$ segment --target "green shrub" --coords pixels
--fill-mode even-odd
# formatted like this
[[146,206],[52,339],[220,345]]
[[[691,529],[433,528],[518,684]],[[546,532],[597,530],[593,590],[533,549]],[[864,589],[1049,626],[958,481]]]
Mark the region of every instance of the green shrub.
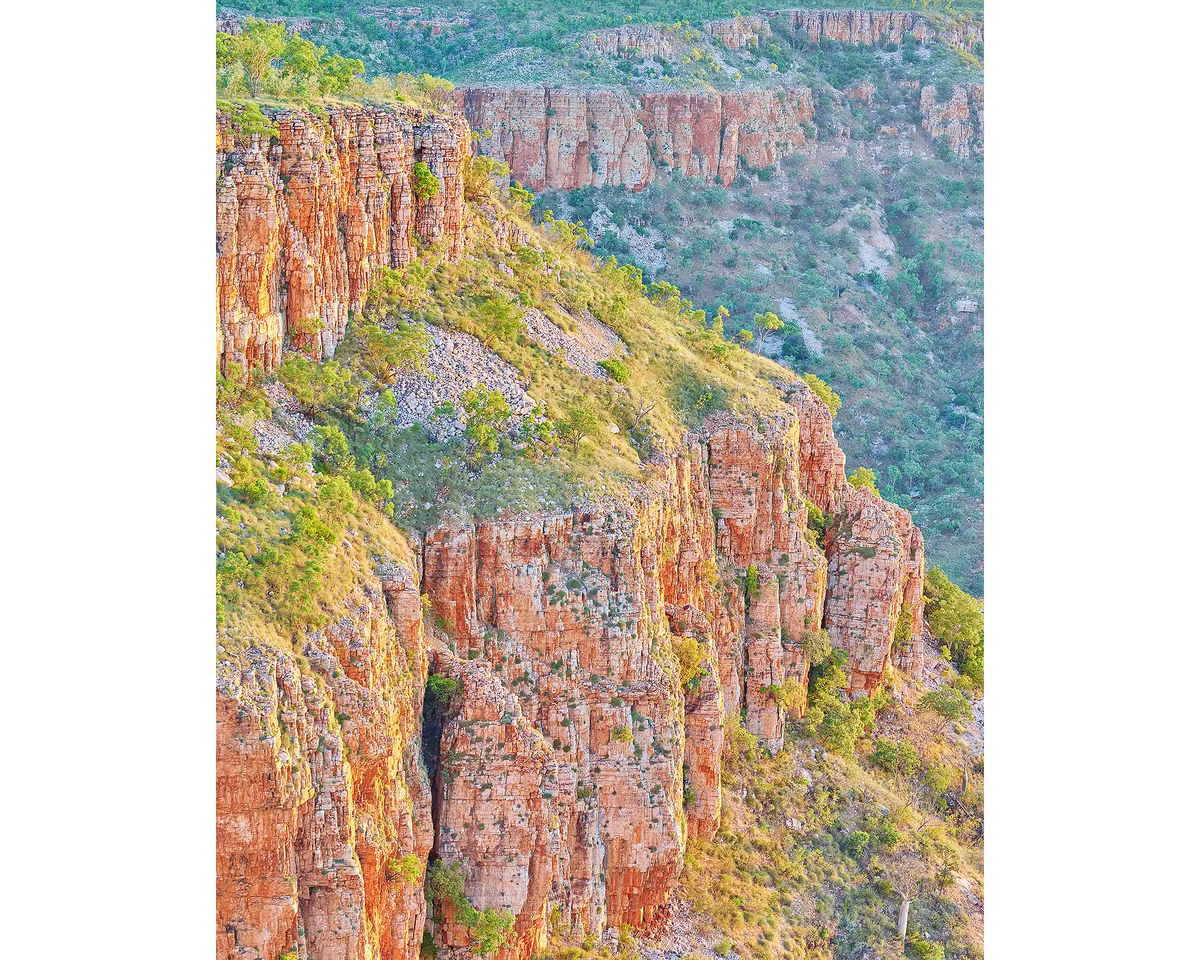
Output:
[[443,707],[448,708],[455,702],[465,689],[461,680],[436,673],[431,673],[427,682],[427,694]]
[[704,667],[706,658],[705,652],[697,640],[690,636],[672,636],[672,647],[679,665],[681,685],[685,688],[694,689],[705,674]]
[[626,383],[629,379],[629,371],[627,366],[618,358],[610,358],[599,362],[598,366],[603,369],[618,383]]
[[633,741],[633,734],[630,727],[626,725],[621,725],[613,729],[612,734],[612,740],[623,743],[627,743]]
[[757,598],[760,591],[760,587],[757,566],[752,563],[747,568],[744,579],[745,588],[748,598],[752,600]]
[[960,690],[950,686],[946,686],[927,693],[920,698],[918,705],[923,709],[929,710],[939,715],[946,722],[955,722],[966,723],[972,719],[972,709],[970,700]]
[[839,396],[829,385],[812,373],[807,373],[802,378],[803,382],[823,401],[830,411],[832,417],[836,417],[842,402]]
[[861,830],[857,830],[842,839],[842,844],[843,848],[847,855],[853,859],[857,859],[861,857],[867,846],[870,840],[870,835]]
[[876,475],[872,469],[865,467],[860,467],[847,477],[847,482],[856,489],[868,489],[877,496],[881,496],[876,483]]
[[979,602],[953,583],[940,568],[935,567],[926,575],[924,589],[927,617],[931,632],[949,650],[956,667],[978,685],[983,684],[984,618]]
[[440,187],[439,181],[424,161],[419,161],[414,165],[412,179],[414,195],[423,200],[430,200],[438,194]]

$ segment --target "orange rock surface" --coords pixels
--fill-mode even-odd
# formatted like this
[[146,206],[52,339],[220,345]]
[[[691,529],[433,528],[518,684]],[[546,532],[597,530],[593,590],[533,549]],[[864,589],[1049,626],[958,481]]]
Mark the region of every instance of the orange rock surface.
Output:
[[984,39],[983,23],[970,13],[953,18],[939,17],[932,19],[913,12],[885,10],[788,9],[764,14],[780,32],[806,36],[813,43],[825,40],[857,45],[898,44],[910,33],[922,44],[938,37],[954,48],[971,50]]
[[[217,279],[216,353],[223,370],[233,363],[272,370],[280,364],[285,343],[315,357],[330,356],[344,336],[349,313],[360,309],[370,281],[382,266],[400,267],[412,258],[412,238],[443,244],[450,259],[460,255],[465,242],[464,169],[470,150],[469,132],[462,117],[423,114],[416,110],[331,106],[327,119],[295,110],[274,114],[278,137],[240,136],[230,115],[217,113],[217,204],[216,215]],[[411,181],[413,166],[424,161],[440,185],[432,199],[414,198]]]
[[[905,511],[847,483],[829,411],[807,387],[795,384],[785,412],[749,419],[725,413],[711,419],[624,502],[524,519],[448,520],[427,531],[418,556],[396,556],[386,577],[365,573],[325,628],[309,635],[299,656],[264,645],[220,655],[217,676],[217,946],[221,958],[275,957],[294,948],[301,958],[417,958],[427,918],[421,879],[429,853],[463,870],[466,895],[476,909],[508,910],[516,922],[499,960],[527,960],[543,946],[552,917],[580,936],[626,925],[645,929],[668,908],[690,836],[711,837],[720,824],[721,758],[728,728],[744,709],[746,727],[772,750],[782,742],[785,716],[776,695],[790,681],[807,682],[804,634],[823,627],[848,656],[851,693],[874,690],[893,661],[911,668],[920,646],[923,539]],[[438,727],[425,709],[425,682],[431,668],[462,683],[461,695]],[[434,936],[452,960],[469,957],[471,934],[446,903]],[[684,684],[675,649],[699,649],[699,675]],[[829,517],[824,544],[806,529],[810,501]],[[420,864],[418,882],[408,882],[391,864],[409,854]],[[744,585],[753,565],[758,589]]]
[[738,16],[733,18],[704,21],[702,25],[705,32],[732,50],[740,50],[758,45],[759,34],[770,31],[768,20],[762,16]]
[[366,575],[346,600],[343,617],[307,638],[300,658],[263,645],[220,657],[217,670],[216,717],[217,956],[249,960],[297,949],[301,957],[416,958],[426,918],[423,882],[410,883],[390,872],[389,863],[412,853],[423,869],[432,843],[431,794],[419,759],[421,710],[427,674],[416,566],[409,556],[388,581]]

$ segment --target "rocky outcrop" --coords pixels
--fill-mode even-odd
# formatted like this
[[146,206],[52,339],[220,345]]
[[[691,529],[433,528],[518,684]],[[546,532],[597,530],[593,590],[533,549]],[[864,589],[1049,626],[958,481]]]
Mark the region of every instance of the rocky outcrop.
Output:
[[622,185],[639,191],[655,180],[658,170],[681,169],[686,175],[716,179],[730,185],[740,162],[757,169],[770,166],[805,143],[805,127],[815,116],[810,90],[802,87],[789,90],[750,90],[734,93],[706,91],[633,94],[624,90],[533,88],[469,88],[458,93],[459,102],[473,131],[492,132],[480,142],[481,153],[508,162],[514,179],[533,190]]
[[[281,18],[259,17],[268,23],[278,25],[284,25],[288,33],[294,34],[309,33],[322,33],[332,30],[341,30],[345,23],[340,19],[321,19],[306,17],[289,17]],[[216,17],[216,31],[233,35],[241,34],[245,18],[239,15],[227,14]]]
[[[340,618],[305,640],[301,654],[262,645],[233,654],[218,646],[216,705],[217,956],[247,960],[297,951],[301,957],[416,958],[425,920],[424,867],[432,842],[430,787],[419,759],[423,695],[427,675],[416,564],[409,555],[386,580],[365,573],[347,597]],[[419,870],[410,880],[393,868],[407,856]]]
[[869,105],[873,104],[874,97],[877,92],[877,89],[874,84],[867,80],[861,80],[843,89],[843,93],[848,100],[867,103]]
[[[329,356],[344,336],[349,313],[360,309],[371,280],[381,267],[399,267],[412,260],[414,239],[444,245],[448,258],[460,256],[465,242],[464,169],[470,150],[469,132],[462,117],[425,114],[414,110],[332,106],[324,117],[294,110],[272,115],[278,133],[241,135],[234,117],[217,112],[217,195],[216,218],[217,278],[216,355],[224,370],[231,364],[273,370],[281,361],[284,342],[314,357]],[[414,166],[423,162],[439,182],[433,197],[415,197],[412,182]]]
[[[712,837],[721,822],[721,755],[730,725],[741,722],[771,750],[782,742],[786,709],[802,714],[810,633],[823,628],[848,657],[851,693],[872,692],[893,663],[911,670],[920,644],[923,543],[907,512],[847,483],[829,409],[805,385],[795,384],[785,408],[768,416],[714,416],[625,500],[529,519],[447,519],[426,533],[417,558],[403,551],[385,578],[363,573],[329,626],[306,637],[301,653],[260,646],[220,658],[218,669],[218,956],[240,959],[295,949],[300,957],[417,958],[426,915],[421,883],[427,856],[462,872],[465,895],[476,910],[507,911],[515,924],[498,960],[527,960],[541,949],[552,924],[580,936],[622,926],[646,928],[668,907],[689,837]],[[469,957],[473,934],[452,902],[442,902],[433,936],[451,960]],[[424,696],[430,664],[458,688],[440,714]],[[828,517],[824,541],[809,527],[814,506]]]
[[964,159],[975,153],[982,153],[984,148],[984,86],[980,84],[956,85],[950,99],[945,102],[938,102],[936,86],[928,85],[921,89],[919,104],[923,128],[934,140],[944,140],[958,157]]
[[647,24],[625,24],[618,27],[593,31],[580,38],[580,48],[585,54],[616,56],[632,54],[646,58],[661,57],[666,58],[671,54],[672,34],[671,29]]
[[828,593],[824,622],[832,643],[847,653],[851,694],[870,693],[879,687],[896,654],[893,641],[901,636],[905,637],[900,666],[911,669],[922,654],[913,650],[912,636],[920,637],[922,609],[921,593],[924,573],[924,540],[907,512],[883,500],[868,489],[853,490],[845,497],[827,532],[826,552],[829,558]]
[[880,10],[789,9],[764,13],[771,24],[784,34],[807,39],[814,43],[824,40],[856,45],[899,44],[908,33],[923,44],[938,37],[952,47],[969,51],[983,42],[983,23],[970,14],[955,18],[941,16],[934,18],[906,11]]
[[769,21],[763,16],[740,16],[732,18],[703,21],[703,31],[732,50],[739,50],[758,46],[760,35],[769,34],[770,30]]

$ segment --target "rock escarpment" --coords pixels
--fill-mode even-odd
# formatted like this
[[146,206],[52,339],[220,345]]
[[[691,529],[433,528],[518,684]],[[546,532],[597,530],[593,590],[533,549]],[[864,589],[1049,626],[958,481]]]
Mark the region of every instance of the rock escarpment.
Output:
[[672,33],[669,29],[649,24],[625,24],[618,27],[598,30],[587,33],[580,38],[581,49],[587,54],[615,56],[635,54],[644,58],[667,57],[672,53]]
[[816,116],[810,92],[805,86],[785,91],[750,90],[733,93],[698,91],[674,93],[632,93],[619,89],[489,88],[474,87],[458,92],[459,103],[473,131],[492,132],[479,143],[482,154],[508,162],[514,179],[533,190],[622,185],[639,191],[655,180],[659,170],[681,169],[686,175],[718,179],[727,186],[732,182],[740,161],[756,169],[770,166],[805,143],[805,127]]
[[[341,617],[305,640],[298,655],[263,645],[232,654],[219,647],[216,690],[217,956],[249,960],[297,950],[301,957],[416,958],[422,938],[426,908],[422,883],[424,864],[432,843],[431,790],[420,760],[421,714],[427,671],[415,557],[401,556],[386,579],[365,573],[346,598]],[[407,855],[422,867],[415,883],[406,880],[392,868]]]
[[889,10],[789,9],[764,13],[770,23],[779,31],[787,35],[803,37],[814,43],[824,40],[857,45],[900,44],[906,35],[912,35],[922,44],[938,37],[951,47],[970,51],[983,41],[983,23],[970,14],[956,18],[930,18],[917,13]]
[[934,140],[943,139],[958,157],[965,159],[973,153],[982,153],[984,148],[984,84],[955,85],[949,101],[938,102],[937,89],[933,84],[921,88],[919,104],[923,128]]
[[732,50],[740,50],[757,46],[761,35],[771,32],[769,22],[764,16],[739,16],[732,18],[703,21],[703,31]]
[[[224,370],[231,364],[271,370],[280,364],[285,342],[314,357],[329,356],[344,336],[348,313],[360,309],[371,279],[381,267],[399,267],[411,260],[414,241],[445,244],[449,258],[460,256],[465,240],[464,169],[470,153],[469,131],[461,117],[424,114],[416,110],[332,106],[324,117],[294,110],[274,115],[277,134],[239,135],[235,119],[218,111],[216,135],[217,198],[216,213],[217,280],[216,357]],[[439,185],[435,194],[421,197],[413,189],[415,164],[424,163]]]
[[[552,922],[581,935],[620,926],[645,927],[668,905],[689,836],[711,837],[719,825],[721,756],[729,726],[740,721],[771,750],[783,740],[781,690],[807,681],[806,633],[823,628],[848,655],[852,693],[878,687],[894,659],[911,668],[920,646],[923,540],[906,512],[847,482],[828,407],[798,383],[784,412],[750,419],[720,414],[686,442],[628,501],[532,518],[445,521],[427,532],[417,552],[389,558],[386,575],[362,572],[341,609],[294,650],[255,646],[218,658],[218,956],[242,959],[296,950],[300,957],[417,958],[426,916],[422,886],[427,856],[462,865],[466,895],[476,909],[508,910],[516,922],[500,960],[526,960],[541,947]],[[429,723],[424,681],[432,668],[462,689],[442,725]],[[472,934],[444,902],[435,936],[447,957],[466,958]],[[823,541],[809,529],[810,503],[829,517]]]

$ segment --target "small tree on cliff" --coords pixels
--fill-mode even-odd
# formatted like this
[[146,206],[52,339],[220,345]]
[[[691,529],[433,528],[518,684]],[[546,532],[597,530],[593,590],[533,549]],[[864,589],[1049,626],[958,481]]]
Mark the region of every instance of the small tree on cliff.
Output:
[[856,489],[868,489],[877,496],[881,496],[876,483],[876,475],[872,469],[864,467],[860,467],[847,477],[847,482]]
[[440,189],[440,184],[437,178],[424,161],[419,161],[413,167],[413,192],[419,199],[430,200],[437,195]]
[[445,110],[453,103],[454,95],[454,86],[451,81],[425,73],[417,78],[416,87],[417,93],[436,110]]

